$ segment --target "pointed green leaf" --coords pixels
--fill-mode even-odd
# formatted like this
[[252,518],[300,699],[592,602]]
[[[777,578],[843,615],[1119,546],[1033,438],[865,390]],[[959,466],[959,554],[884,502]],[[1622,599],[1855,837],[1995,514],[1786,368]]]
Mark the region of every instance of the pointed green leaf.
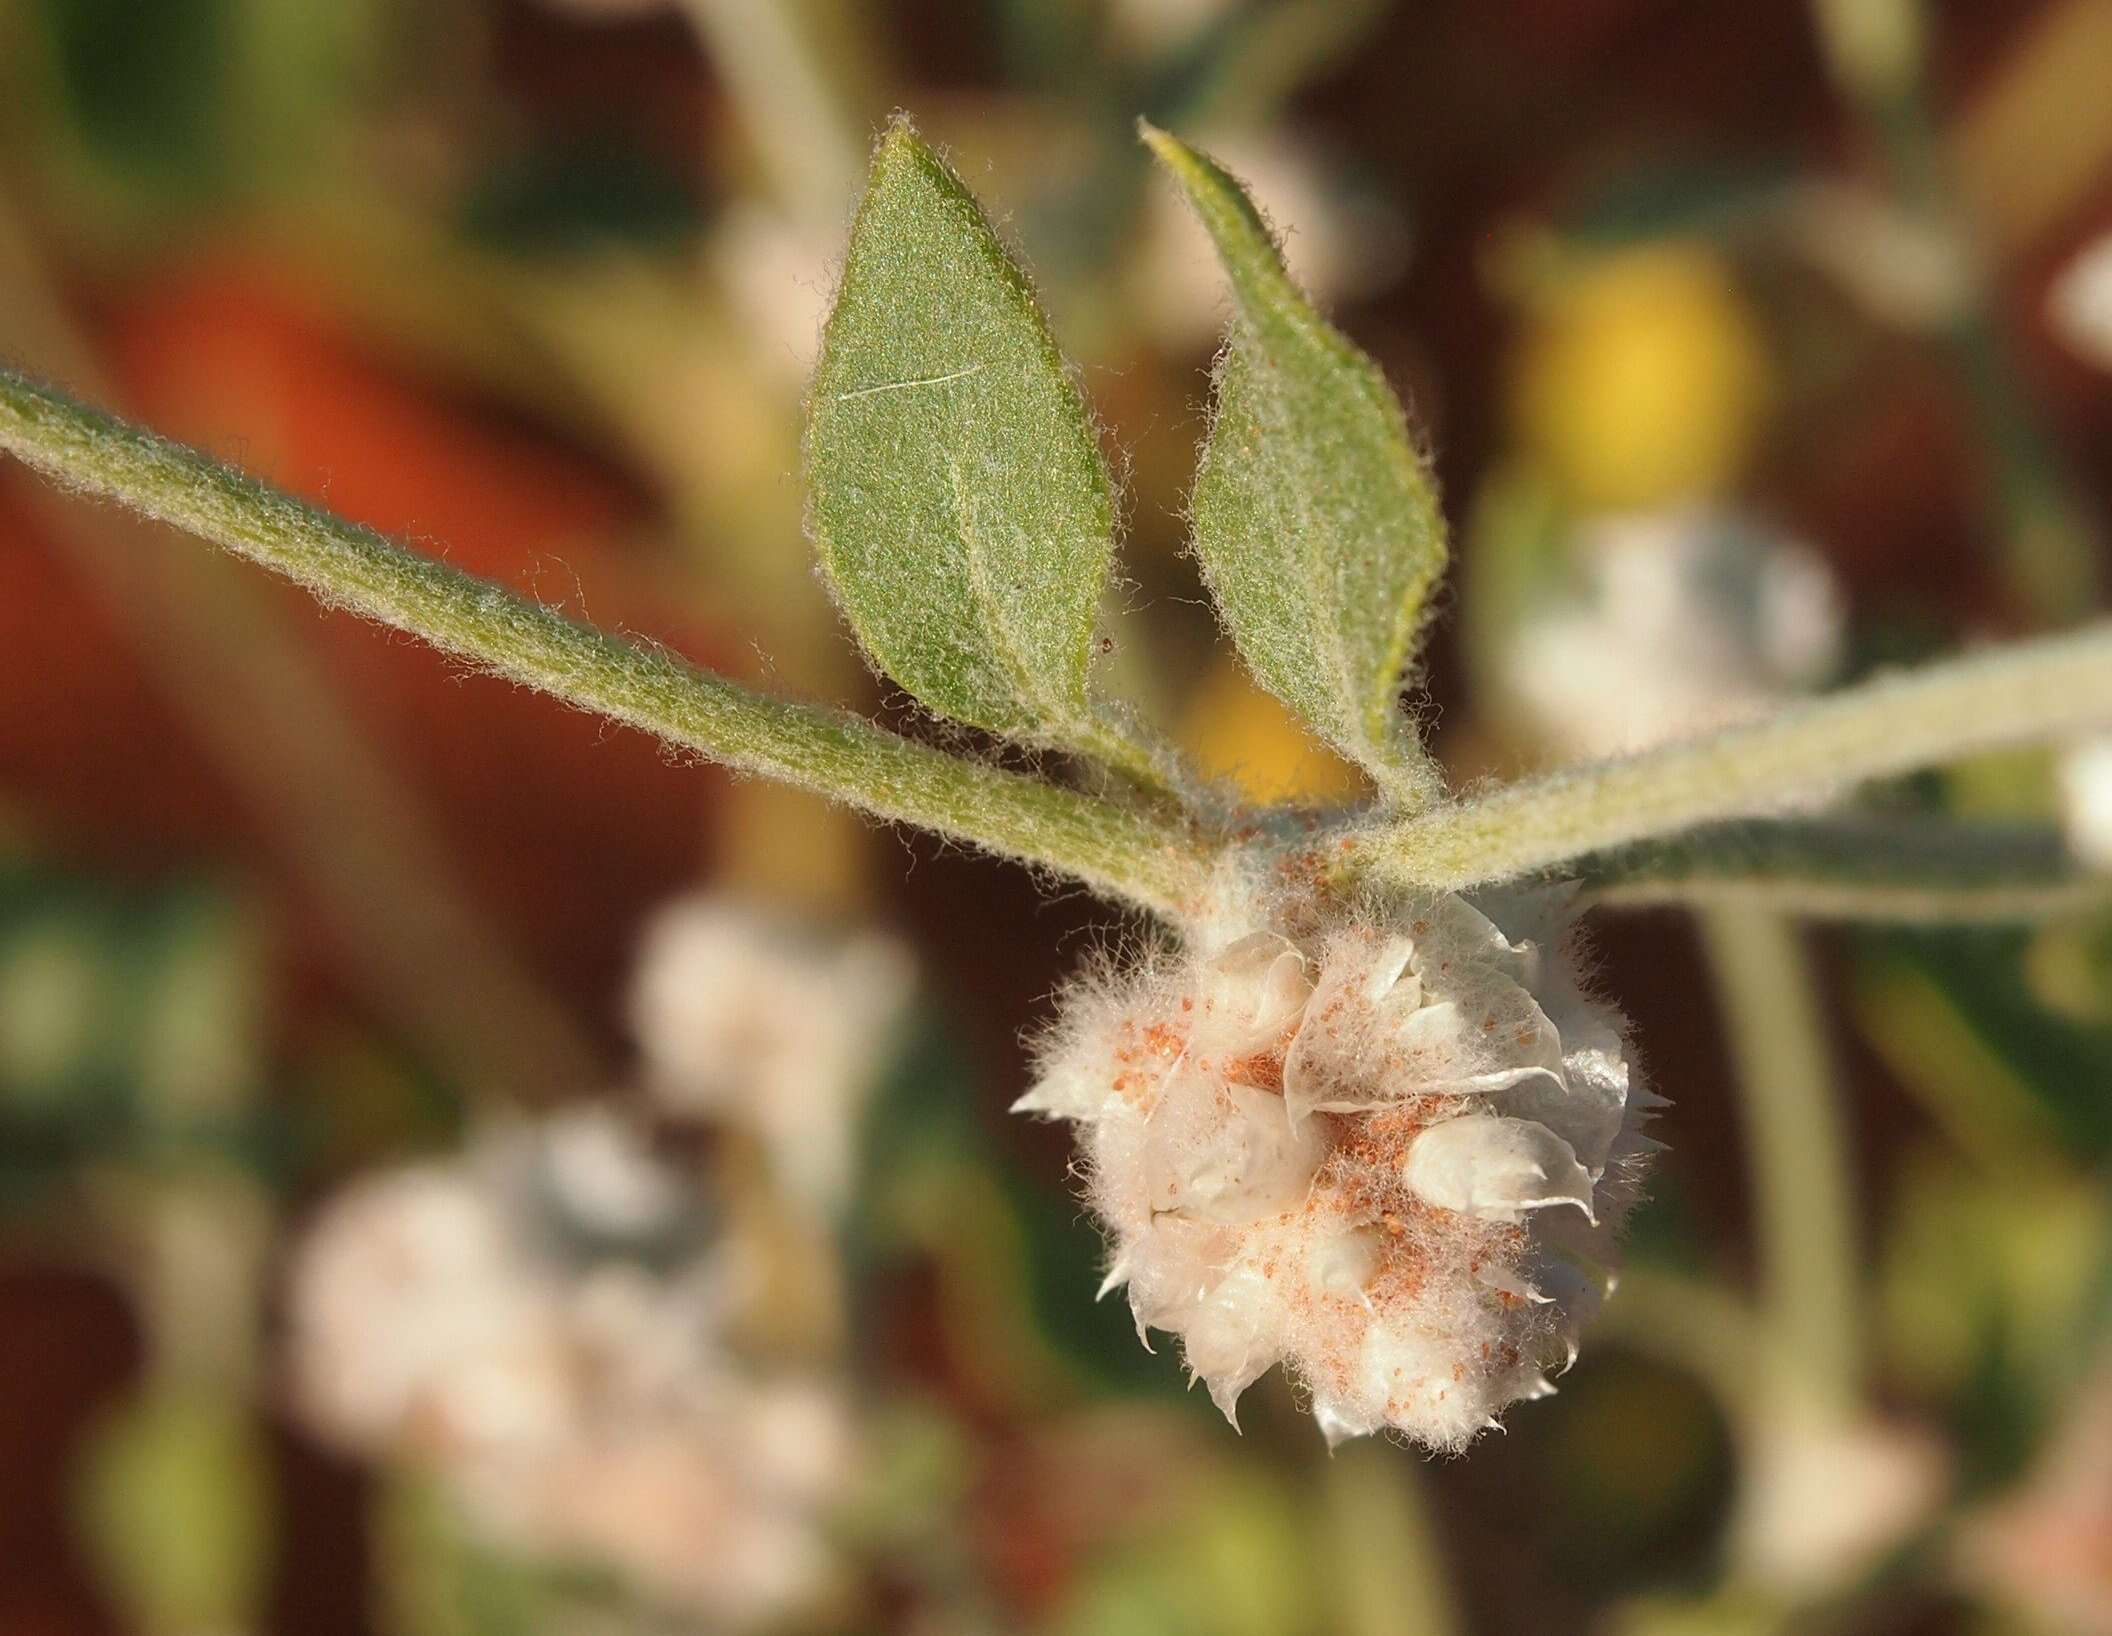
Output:
[[1090,418],[1024,276],[963,185],[904,122],[883,137],[857,219],[812,391],[808,440],[811,527],[827,577],[861,642],[886,673],[934,712],[1029,741],[1109,750],[1113,734],[1088,695],[1088,669],[1113,547],[1114,507],[1110,480]]
[[1202,218],[1233,286],[1234,321],[1216,381],[1216,408],[1192,495],[1194,549],[1226,626],[1257,678],[1397,799],[1422,799],[1434,791],[1437,778],[1403,721],[1398,702],[1427,605],[1447,561],[1445,535],[1433,479],[1411,436],[1402,407],[1375,364],[1317,314],[1288,274],[1270,230],[1240,183],[1210,159],[1148,125],[1143,135]]

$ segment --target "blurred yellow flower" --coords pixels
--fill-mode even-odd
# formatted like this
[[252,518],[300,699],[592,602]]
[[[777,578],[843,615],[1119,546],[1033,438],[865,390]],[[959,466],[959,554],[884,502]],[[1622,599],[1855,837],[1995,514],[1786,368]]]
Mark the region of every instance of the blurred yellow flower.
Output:
[[1617,252],[1587,264],[1541,293],[1520,357],[1513,404],[1520,437],[1583,508],[1640,508],[1720,492],[1738,475],[1758,432],[1769,389],[1769,371],[1757,322],[1721,258],[1699,244],[1664,243]]
[[1196,761],[1209,776],[1232,780],[1244,798],[1255,803],[1290,802],[1324,805],[1357,799],[1365,788],[1358,772],[1333,753],[1280,702],[1255,685],[1235,661],[1225,656],[1212,667],[1189,706],[1183,736]]

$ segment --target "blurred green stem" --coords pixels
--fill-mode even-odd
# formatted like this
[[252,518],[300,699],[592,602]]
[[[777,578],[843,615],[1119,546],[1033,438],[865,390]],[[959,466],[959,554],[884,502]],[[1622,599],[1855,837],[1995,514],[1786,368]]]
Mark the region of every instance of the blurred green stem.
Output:
[[820,19],[811,0],[776,0],[760,6],[752,0],[679,0],[740,111],[784,208],[812,230],[840,230],[857,192],[867,152],[863,123],[852,122],[834,81],[837,70],[821,48]]
[[271,1199],[252,1178],[235,1172],[221,1174],[203,1168],[143,1178],[118,1172],[93,1175],[92,1192],[113,1247],[111,1277],[131,1292],[152,1374],[246,1392],[255,1389],[262,1374],[265,1330],[260,1305],[267,1278],[273,1227]]
[[1207,861],[1196,836],[1183,825],[1122,810],[1054,784],[932,749],[841,712],[764,694],[687,664],[661,649],[615,638],[299,501],[196,453],[0,368],[0,445],[45,474],[90,494],[128,504],[297,581],[323,600],[423,638],[443,651],[746,772],[774,776],[895,820],[1063,871],[1111,895],[1174,914],[1189,906],[1204,887]]
[[1445,1549],[1437,1533],[1423,1471],[1379,1440],[1364,1440],[1331,1453],[1322,1470],[1325,1537],[1332,1553],[1326,1565],[1338,1616],[1328,1627],[1340,1636],[1456,1636],[1461,1624],[1448,1584]]
[[1761,1257],[1762,1329],[1774,1378],[1802,1408],[1849,1413],[1860,1395],[1863,1359],[1852,1178],[1827,1032],[1806,948],[1794,927],[1776,914],[1724,907],[1698,916],[1739,1082],[1738,1103],[1746,1134]]
[[2067,624],[2098,604],[2104,589],[2091,509],[2041,425],[1994,316],[1979,244],[1949,175],[1926,74],[1926,24],[1924,0],[1812,0],[1821,44],[1834,77],[1885,158],[1894,201],[1946,245],[1969,274],[1962,303],[1944,335],[1982,444],[1993,453],[2002,566],[2014,606],[2044,627]]
[[2084,912],[2112,901],[2112,877],[2078,866],[2059,829],[2049,824],[1970,822],[1919,814],[1849,814],[1802,819],[1744,821],[1710,826],[1581,858],[1572,870],[1593,902],[1615,906],[1752,907],[1807,919],[1915,924],[2013,923]]
[[1743,1299],[1719,1286],[1670,1269],[1633,1264],[1621,1272],[1616,1298],[1609,1301],[1600,1320],[1601,1332],[1642,1353],[1688,1373],[1709,1389],[1739,1426],[1749,1424],[1758,1412],[1753,1363],[1764,1342],[1759,1317]]

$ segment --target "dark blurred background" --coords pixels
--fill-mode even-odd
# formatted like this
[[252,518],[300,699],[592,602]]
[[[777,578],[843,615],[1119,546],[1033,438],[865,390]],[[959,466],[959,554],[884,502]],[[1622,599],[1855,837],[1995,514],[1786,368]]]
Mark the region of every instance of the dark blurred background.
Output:
[[[1368,1445],[1329,1457],[1279,1381],[1259,1390],[1238,1441],[1105,1303],[1062,1132],[1006,1117],[1046,995],[1106,933],[1108,912],[1009,869],[670,760],[649,742],[488,680],[11,469],[0,480],[0,1633],[719,1628],[459,1551],[445,1523],[407,1523],[392,1477],[307,1430],[283,1365],[290,1253],[320,1203],[353,1178],[452,1148],[497,1112],[607,1098],[639,1073],[625,992],[654,907],[703,887],[827,926],[880,924],[915,950],[920,996],[862,1127],[863,1180],[817,1248],[849,1290],[816,1333],[865,1424],[859,1474],[829,1501],[840,1564],[821,1607],[771,1618],[829,1631],[2112,1631],[2112,927],[1756,936],[1791,993],[1786,1023],[1703,957],[1738,929],[1664,911],[1598,918],[1604,977],[1671,1109],[1626,1288],[1561,1392],[1454,1462]],[[1344,798],[1357,786],[1244,681],[1217,644],[1180,536],[1221,305],[1212,264],[1132,138],[1140,114],[1210,148],[1253,182],[1308,286],[1403,391],[1437,460],[1458,555],[1427,684],[1436,747],[1460,782],[1603,746],[1519,679],[1522,632],[1574,590],[1607,528],[1740,529],[1824,565],[1823,675],[1740,674],[1760,693],[2091,617],[2112,564],[2112,5],[2103,0],[1778,0],[898,0],[0,0],[0,356],[552,604],[762,681],[912,720],[860,666],[807,563],[798,474],[800,394],[871,135],[899,107],[944,148],[1023,252],[1105,425],[1129,495],[1117,674],[1148,715],[1258,797]],[[2055,813],[2058,759],[2014,756],[1923,781],[1901,798],[1978,814]],[[1597,625],[1585,700],[1650,688]],[[1764,1080],[1820,1058],[1787,1115]]]

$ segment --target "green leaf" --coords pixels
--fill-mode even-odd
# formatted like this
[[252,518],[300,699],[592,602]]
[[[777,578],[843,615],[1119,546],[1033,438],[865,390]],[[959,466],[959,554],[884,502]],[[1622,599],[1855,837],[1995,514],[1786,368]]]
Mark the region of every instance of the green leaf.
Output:
[[835,594],[868,653],[888,675],[936,713],[1009,736],[1140,762],[1092,700],[1087,679],[1115,535],[1112,487],[1091,420],[1023,275],[963,184],[903,121],[882,138],[856,222],[812,392],[807,448],[811,530]]
[[1236,313],[1216,381],[1216,409],[1192,496],[1193,545],[1223,620],[1256,677],[1397,800],[1425,801],[1437,792],[1437,777],[1401,717],[1399,697],[1432,591],[1444,570],[1447,546],[1433,480],[1411,436],[1402,407],[1375,364],[1317,314],[1289,275],[1267,225],[1238,181],[1205,156],[1147,124],[1142,134],[1202,218],[1231,281]]

